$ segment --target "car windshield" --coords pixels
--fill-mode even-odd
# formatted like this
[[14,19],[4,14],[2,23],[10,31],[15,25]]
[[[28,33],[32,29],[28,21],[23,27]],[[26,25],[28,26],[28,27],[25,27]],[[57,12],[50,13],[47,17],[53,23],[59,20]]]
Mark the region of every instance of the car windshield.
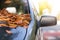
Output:
[[[30,24],[31,18],[29,12],[28,8],[29,10],[28,5],[28,4],[27,0],[3,0],[1,1],[0,2],[0,20],[1,24],[0,22],[1,26],[0,24],[1,27],[2,25],[5,26],[6,27],[7,26],[11,28],[11,27],[16,28],[18,26],[19,26],[23,27],[28,28],[29,22]],[[5,24],[3,25],[4,21],[5,23]],[[9,25],[4,25],[6,24],[8,24]],[[3,24],[2,22],[3,20]]]

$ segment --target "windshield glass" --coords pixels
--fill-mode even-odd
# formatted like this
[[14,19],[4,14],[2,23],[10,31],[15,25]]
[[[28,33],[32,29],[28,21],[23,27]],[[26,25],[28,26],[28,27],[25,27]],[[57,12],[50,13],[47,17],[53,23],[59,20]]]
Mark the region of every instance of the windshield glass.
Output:
[[[29,24],[31,20],[30,14],[29,13],[27,0],[2,0],[1,2],[0,0],[1,5],[0,3],[0,26],[6,26],[4,27],[9,26],[7,27],[13,28],[17,28],[15,27],[19,26],[23,27],[28,28]],[[5,21],[6,23],[4,24],[3,24]],[[3,21],[3,23],[1,22]],[[7,25],[5,24],[7,23]]]

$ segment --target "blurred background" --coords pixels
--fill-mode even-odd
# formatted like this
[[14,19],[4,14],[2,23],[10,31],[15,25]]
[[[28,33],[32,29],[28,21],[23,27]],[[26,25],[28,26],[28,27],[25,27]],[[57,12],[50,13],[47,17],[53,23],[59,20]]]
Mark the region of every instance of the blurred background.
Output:
[[60,7],[59,3],[60,5],[60,0],[36,0],[38,1],[34,0],[30,0],[32,7],[34,11],[37,11],[39,16],[46,15],[56,16],[59,21],[60,19]]

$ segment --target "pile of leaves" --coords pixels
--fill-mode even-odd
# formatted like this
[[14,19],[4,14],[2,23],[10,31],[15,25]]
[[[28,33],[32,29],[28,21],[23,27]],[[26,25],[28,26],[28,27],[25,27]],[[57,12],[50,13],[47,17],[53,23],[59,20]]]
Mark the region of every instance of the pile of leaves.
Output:
[[0,9],[0,27],[5,27],[16,28],[18,26],[24,27],[27,28],[31,20],[30,14],[29,13],[27,14],[22,14],[18,15],[17,13],[9,13],[6,9],[2,9],[1,11]]

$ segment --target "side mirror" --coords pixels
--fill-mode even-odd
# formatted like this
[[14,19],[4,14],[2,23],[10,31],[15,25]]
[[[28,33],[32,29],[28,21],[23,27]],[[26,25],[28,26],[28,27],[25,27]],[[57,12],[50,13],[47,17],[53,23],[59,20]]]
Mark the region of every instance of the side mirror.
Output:
[[52,26],[57,24],[57,18],[53,16],[42,16],[40,20],[40,27],[48,26]]

